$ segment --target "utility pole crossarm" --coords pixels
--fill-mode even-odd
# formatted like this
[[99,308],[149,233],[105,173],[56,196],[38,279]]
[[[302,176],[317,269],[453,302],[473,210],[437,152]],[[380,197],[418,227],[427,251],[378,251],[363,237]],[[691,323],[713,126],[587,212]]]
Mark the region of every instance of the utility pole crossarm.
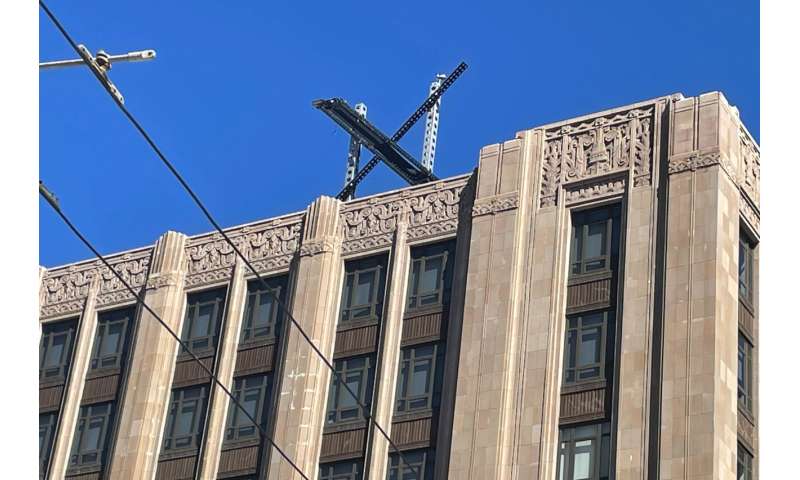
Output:
[[[155,58],[156,54],[155,50],[150,49],[139,51],[129,52],[125,54],[113,55],[107,55],[109,65],[120,62],[138,62],[151,60]],[[61,60],[45,62],[39,63],[39,69],[52,69],[70,67],[82,65],[85,61],[80,58],[79,59]]]

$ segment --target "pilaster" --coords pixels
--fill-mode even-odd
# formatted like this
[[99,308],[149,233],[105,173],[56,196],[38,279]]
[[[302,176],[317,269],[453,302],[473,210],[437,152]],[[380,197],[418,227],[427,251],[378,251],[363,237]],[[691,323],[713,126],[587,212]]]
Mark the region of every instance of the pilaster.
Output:
[[76,425],[80,409],[80,404],[84,387],[84,382],[91,358],[93,340],[95,336],[97,321],[96,302],[99,289],[99,281],[95,278],[90,287],[79,322],[73,356],[64,398],[52,453],[52,461],[48,477],[52,479],[63,479],[66,472]]
[[517,372],[520,347],[520,307],[527,261],[523,247],[528,232],[531,185],[528,178],[530,170],[529,156],[523,154],[524,140],[516,139],[504,143],[487,146],[481,150],[471,231],[466,290],[449,470],[449,477],[466,479],[509,478],[513,454]]
[[[408,276],[410,253],[406,238],[407,223],[399,222],[395,231],[390,264],[388,269],[389,277],[387,282],[385,314],[382,321],[382,332],[376,374],[376,392],[373,410],[374,419],[390,436],[399,363]],[[388,458],[388,453],[395,453],[385,436],[373,426],[369,438],[370,444],[367,449],[369,453],[368,466],[365,470],[365,478],[385,478]]]
[[732,479],[736,476],[737,422],[737,315],[739,197],[732,155],[733,143],[732,133],[738,125],[734,112],[720,93],[712,93],[675,102],[670,143],[664,329],[660,464],[660,479]]
[[[292,315],[327,359],[332,360],[336,322],[343,272],[339,218],[340,201],[323,195],[308,207],[292,291],[296,292],[290,306]],[[286,356],[276,379],[276,386],[279,390],[275,419],[275,441],[305,474],[313,479],[317,475],[325,406],[330,375],[330,370],[312,349],[295,325],[287,325]],[[272,453],[270,461],[269,479],[296,479],[301,477],[278,453]]]
[[[153,315],[141,308],[141,316],[136,336],[132,343],[133,349],[129,370],[130,374],[121,404],[118,435],[112,459],[109,478],[153,478],[155,474],[169,399],[177,352],[179,345]],[[187,263],[185,253],[186,235],[170,231],[161,236],[155,246],[143,301],[175,332],[180,335],[185,305],[184,282]]]
[[[229,391],[233,392],[233,376],[247,292],[247,283],[244,277],[246,267],[243,261],[237,257],[229,287],[228,304],[226,308],[226,314],[222,324],[221,340],[218,353],[217,378]],[[206,441],[203,446],[199,470],[199,478],[205,480],[212,480],[217,478],[217,472],[219,464],[226,423],[226,418],[229,406],[232,402],[221,386],[214,384],[211,397],[209,412],[207,419]]]

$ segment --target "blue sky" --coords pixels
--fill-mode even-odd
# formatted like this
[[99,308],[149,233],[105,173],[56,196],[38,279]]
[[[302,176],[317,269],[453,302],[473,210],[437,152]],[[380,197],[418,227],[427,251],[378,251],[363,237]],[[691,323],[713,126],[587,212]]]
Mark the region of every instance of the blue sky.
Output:
[[[470,68],[444,97],[435,172],[443,178],[472,170],[481,146],[509,139],[518,131],[549,122],[675,92],[692,95],[714,90],[722,90],[755,137],[759,139],[759,2],[730,1],[504,2],[211,2],[116,1],[102,2],[50,0],[48,4],[79,43],[113,53],[150,48],[158,51],[157,61],[139,64],[117,64],[110,75],[125,96],[125,102],[225,227],[303,209],[319,194],[336,194],[342,186],[348,136],[310,103],[315,99],[336,96],[367,103],[371,122],[391,134],[421,102],[435,73],[451,71],[462,59]],[[193,234],[213,229],[87,70],[76,68],[40,73],[40,177],[59,197],[63,209],[104,254],[153,243],[167,229]],[[52,266],[91,257],[90,252],[77,241],[44,202],[40,201],[40,264]],[[44,15],[40,13],[40,60],[52,60],[76,56]],[[382,164],[361,184],[360,196],[402,186],[403,182]],[[401,143],[412,155],[420,156],[423,121]]]

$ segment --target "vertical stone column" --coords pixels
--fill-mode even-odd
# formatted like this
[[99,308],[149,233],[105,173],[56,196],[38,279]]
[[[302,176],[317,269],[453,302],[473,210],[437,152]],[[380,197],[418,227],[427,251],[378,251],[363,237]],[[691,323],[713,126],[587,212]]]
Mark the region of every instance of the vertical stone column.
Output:
[[[521,403],[518,407],[518,450],[513,479],[553,479],[557,473],[556,456],[558,443],[561,377],[566,300],[566,285],[570,224],[569,215],[563,201],[543,206],[538,194],[533,200],[534,214],[526,254],[529,264],[526,295],[524,299],[526,323],[522,334],[523,348],[520,370]],[[543,139],[541,129],[524,132],[530,146],[527,152],[535,174],[530,184],[538,186],[541,182]]]
[[84,382],[91,358],[92,347],[95,336],[97,323],[96,300],[99,289],[99,278],[95,278],[91,284],[78,326],[69,375],[65,387],[65,397],[63,401],[61,412],[52,452],[52,462],[49,473],[49,479],[63,479],[66,472],[76,425],[80,409],[80,404],[83,394]]
[[[399,363],[408,276],[410,253],[406,238],[407,223],[401,222],[397,225],[388,273],[386,293],[386,305],[381,328],[381,341],[375,378],[377,389],[373,409],[375,421],[391,436],[391,423],[394,410],[394,401]],[[369,466],[365,469],[365,478],[373,478],[382,479],[386,477],[388,454],[395,453],[384,435],[375,428],[371,426],[370,443],[367,449]]]
[[615,411],[617,417],[616,446],[616,471],[618,480],[642,479],[646,475],[648,435],[651,427],[649,417],[651,370],[651,362],[655,297],[657,214],[657,189],[660,177],[668,174],[659,168],[659,161],[668,141],[660,136],[663,115],[669,100],[664,100],[656,104],[653,132],[653,180],[640,185],[630,181],[628,194],[624,203],[623,240],[619,266],[624,275],[618,297],[618,307],[622,306],[622,314],[617,321],[620,341],[618,358],[618,404],[623,406]]
[[[244,277],[246,267],[243,261],[237,257],[228,291],[228,297],[225,318],[222,325],[222,340],[219,347],[218,365],[216,370],[217,378],[231,393],[233,389],[233,377],[240,334],[247,293],[247,283]],[[202,448],[199,471],[199,478],[205,480],[212,480],[216,478],[221,452],[228,408],[231,400],[219,385],[214,384],[211,397],[206,436],[206,440]]]
[[[132,478],[143,479],[154,478],[156,470],[168,405],[177,352],[179,345],[160,323],[146,310],[142,307],[136,337],[131,344],[134,348],[129,369],[130,373],[121,404],[118,435],[112,458],[109,478]],[[184,248],[186,241],[186,235],[170,231],[160,237],[154,249],[150,272],[146,285],[144,301],[175,333],[181,333],[185,304],[184,281],[187,265]]]
[[530,205],[529,156],[521,154],[525,144],[522,138],[488,146],[481,149],[471,232],[467,280],[449,470],[449,478],[470,479],[509,478],[513,454],[515,407],[517,401],[515,380],[519,359],[520,314],[527,261],[524,248],[530,222]]
[[733,480],[736,474],[737,422],[737,274],[739,216],[738,207],[738,189],[734,182],[735,174],[731,166],[732,131],[736,121],[733,112],[721,94],[712,93],[675,102],[670,143],[665,298],[660,457],[660,479],[716,479]]
[[[310,205],[307,210],[293,290],[295,294],[290,305],[292,315],[328,360],[332,359],[336,321],[343,275],[339,221],[340,201],[323,195]],[[312,349],[294,325],[287,325],[286,355],[275,383],[279,393],[275,415],[275,441],[282,449],[309,478],[315,478],[317,474],[327,392],[331,371]],[[300,479],[300,475],[273,449],[270,459],[269,479]]]

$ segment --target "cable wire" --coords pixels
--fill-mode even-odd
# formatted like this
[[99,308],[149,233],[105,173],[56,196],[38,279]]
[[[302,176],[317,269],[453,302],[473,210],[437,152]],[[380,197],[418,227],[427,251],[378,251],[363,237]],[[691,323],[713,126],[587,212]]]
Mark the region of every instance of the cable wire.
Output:
[[137,293],[118,271],[113,268],[105,258],[89,241],[70,220],[62,210],[50,192],[46,190],[40,182],[39,191],[41,195],[70,229],[117,278],[136,299],[136,303],[140,305],[155,318],[192,358],[211,378],[216,385],[220,387],[235,404],[259,430],[262,436],[267,439],[286,460],[304,479],[309,480],[304,473],[273,440],[272,438],[230,391],[218,378],[196,355],[180,337],[166,324],[162,318],[145,303],[142,295]]
[[[289,319],[309,345],[361,408],[365,419],[370,422],[385,438],[398,455],[403,463],[419,478],[421,478],[421,472],[405,458],[400,449],[373,417],[370,410],[344,380],[342,376],[311,339],[290,312],[288,308],[280,298],[269,288],[268,284],[215,220],[209,211],[177,170],[161,151],[150,136],[125,106],[117,97],[106,82],[99,76],[98,81],[106,90],[117,105],[154,151],[162,162],[179,182],[208,220],[232,248],[236,254],[256,277],[283,310]],[[39,4],[60,32],[80,56],[80,49],[43,0],[39,0]],[[86,58],[82,57],[87,66],[93,71],[92,66]]]

